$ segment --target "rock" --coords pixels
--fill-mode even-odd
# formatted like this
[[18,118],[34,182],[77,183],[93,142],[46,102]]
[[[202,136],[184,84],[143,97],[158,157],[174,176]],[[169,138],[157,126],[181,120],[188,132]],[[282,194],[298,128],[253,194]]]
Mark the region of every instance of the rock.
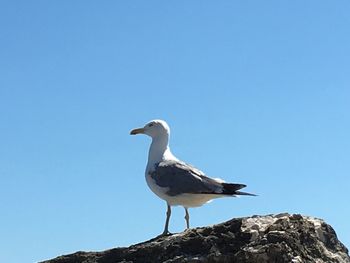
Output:
[[347,248],[339,241],[333,228],[322,220],[296,214],[291,215],[286,213],[277,215],[255,216],[235,219],[210,227],[197,228],[169,236],[157,238],[125,248],[117,248],[99,252],[77,252],[73,254],[57,257],[44,263],[114,263],[118,262],[127,263],[154,263],[158,262],[171,263],[189,262],[224,263],[228,262],[251,263],[302,263],[306,262],[323,263],[350,263],[350,259]]

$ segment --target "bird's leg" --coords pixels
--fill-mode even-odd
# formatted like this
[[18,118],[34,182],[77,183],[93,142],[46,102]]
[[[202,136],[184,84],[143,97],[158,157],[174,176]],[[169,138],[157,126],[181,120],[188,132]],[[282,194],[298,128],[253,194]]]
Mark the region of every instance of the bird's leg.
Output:
[[186,212],[184,219],[185,217],[186,223],[186,229],[189,229],[189,217],[190,219],[189,215],[188,208],[184,207],[185,209],[185,214]]
[[166,219],[165,226],[163,233],[161,234],[163,235],[167,235],[171,233],[168,230],[169,222],[171,214],[171,207],[168,203],[167,205]]

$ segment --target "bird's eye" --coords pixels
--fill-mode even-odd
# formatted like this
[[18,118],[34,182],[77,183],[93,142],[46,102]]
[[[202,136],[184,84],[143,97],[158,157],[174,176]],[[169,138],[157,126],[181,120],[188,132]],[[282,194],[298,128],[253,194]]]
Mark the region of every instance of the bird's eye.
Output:
[[153,125],[153,123],[151,123],[147,126],[152,127]]

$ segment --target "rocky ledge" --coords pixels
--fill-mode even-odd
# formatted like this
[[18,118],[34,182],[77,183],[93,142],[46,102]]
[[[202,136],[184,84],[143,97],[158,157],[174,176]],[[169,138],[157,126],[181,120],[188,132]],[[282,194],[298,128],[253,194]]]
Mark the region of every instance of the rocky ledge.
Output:
[[306,262],[323,263],[350,263],[350,259],[347,248],[339,241],[333,228],[322,220],[296,214],[291,215],[286,213],[277,215],[257,216],[233,219],[223,223],[209,227],[191,229],[182,233],[157,238],[125,248],[117,248],[99,252],[77,252],[73,254],[62,256],[44,262],[47,263],[115,263],[119,262],[130,263],[164,262],[168,263],[197,262],[210,262],[269,263],[302,263]]

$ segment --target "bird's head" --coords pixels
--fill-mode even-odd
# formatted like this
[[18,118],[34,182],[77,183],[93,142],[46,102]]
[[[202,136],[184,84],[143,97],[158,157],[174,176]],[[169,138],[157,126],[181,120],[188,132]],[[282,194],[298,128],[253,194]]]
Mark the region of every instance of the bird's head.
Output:
[[133,129],[130,133],[132,135],[140,134],[144,134],[149,136],[153,138],[168,136],[170,135],[170,129],[168,125],[165,121],[161,120],[153,120],[149,122],[144,126],[145,127]]

